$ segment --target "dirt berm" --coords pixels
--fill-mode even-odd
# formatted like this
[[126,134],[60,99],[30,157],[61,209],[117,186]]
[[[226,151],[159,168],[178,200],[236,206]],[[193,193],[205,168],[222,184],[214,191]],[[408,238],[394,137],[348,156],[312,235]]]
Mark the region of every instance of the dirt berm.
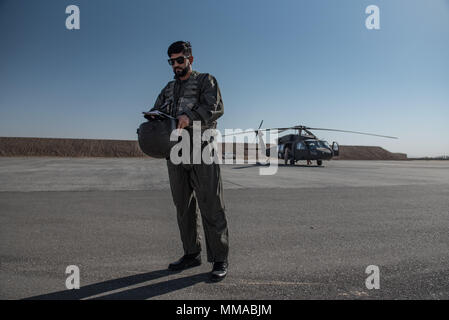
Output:
[[393,153],[386,150],[380,147],[376,146],[340,146],[340,155],[332,159],[339,160],[407,160],[407,154],[403,153]]
[[[137,141],[133,140],[110,140],[88,139],[41,138],[0,137],[0,156],[46,156],[69,157],[145,157],[139,147]],[[392,153],[380,147],[372,146],[340,146],[340,156],[334,159],[353,160],[403,160],[407,159],[407,155],[402,153]]]

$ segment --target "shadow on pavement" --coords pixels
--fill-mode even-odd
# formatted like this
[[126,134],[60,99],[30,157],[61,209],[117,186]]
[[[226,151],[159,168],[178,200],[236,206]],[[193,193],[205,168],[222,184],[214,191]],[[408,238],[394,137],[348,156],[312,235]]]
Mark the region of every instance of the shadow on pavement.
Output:
[[[79,300],[127,287],[179,273],[166,270],[160,270],[149,272],[101,282],[80,287],[80,289],[65,290],[26,298],[23,300]],[[178,278],[127,290],[108,294],[92,299],[137,299],[146,299],[164,294],[185,288],[201,282],[209,282],[209,272],[195,275]]]
[[[284,167],[293,168],[297,167],[312,168],[324,168],[324,165],[319,166],[317,165],[307,165],[297,164],[293,165],[287,164],[288,165],[283,164],[279,164],[276,166],[280,167]],[[242,169],[256,167],[267,167],[270,165],[260,164],[250,164],[250,165],[235,167],[231,168],[234,169],[238,169],[236,170]]]

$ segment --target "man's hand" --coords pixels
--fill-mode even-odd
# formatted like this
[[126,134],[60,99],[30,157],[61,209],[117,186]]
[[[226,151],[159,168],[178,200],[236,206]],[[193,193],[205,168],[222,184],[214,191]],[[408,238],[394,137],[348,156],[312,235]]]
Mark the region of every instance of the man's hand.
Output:
[[184,114],[177,117],[178,121],[177,129],[183,129],[188,126],[189,126],[190,122],[190,118]]

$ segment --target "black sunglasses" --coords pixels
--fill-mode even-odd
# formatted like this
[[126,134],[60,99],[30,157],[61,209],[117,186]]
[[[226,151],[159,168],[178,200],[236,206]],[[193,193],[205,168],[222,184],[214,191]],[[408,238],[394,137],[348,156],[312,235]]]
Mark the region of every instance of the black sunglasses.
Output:
[[169,66],[170,65],[174,65],[175,61],[179,64],[183,64],[185,60],[189,58],[188,56],[182,56],[172,59],[168,59]]

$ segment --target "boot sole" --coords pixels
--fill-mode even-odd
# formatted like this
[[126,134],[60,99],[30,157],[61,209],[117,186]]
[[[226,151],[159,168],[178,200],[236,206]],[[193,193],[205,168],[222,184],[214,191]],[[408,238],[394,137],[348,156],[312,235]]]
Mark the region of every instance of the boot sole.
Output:
[[226,278],[227,274],[221,277],[216,276],[212,275],[210,277],[210,281],[214,282],[218,282],[221,281]]

